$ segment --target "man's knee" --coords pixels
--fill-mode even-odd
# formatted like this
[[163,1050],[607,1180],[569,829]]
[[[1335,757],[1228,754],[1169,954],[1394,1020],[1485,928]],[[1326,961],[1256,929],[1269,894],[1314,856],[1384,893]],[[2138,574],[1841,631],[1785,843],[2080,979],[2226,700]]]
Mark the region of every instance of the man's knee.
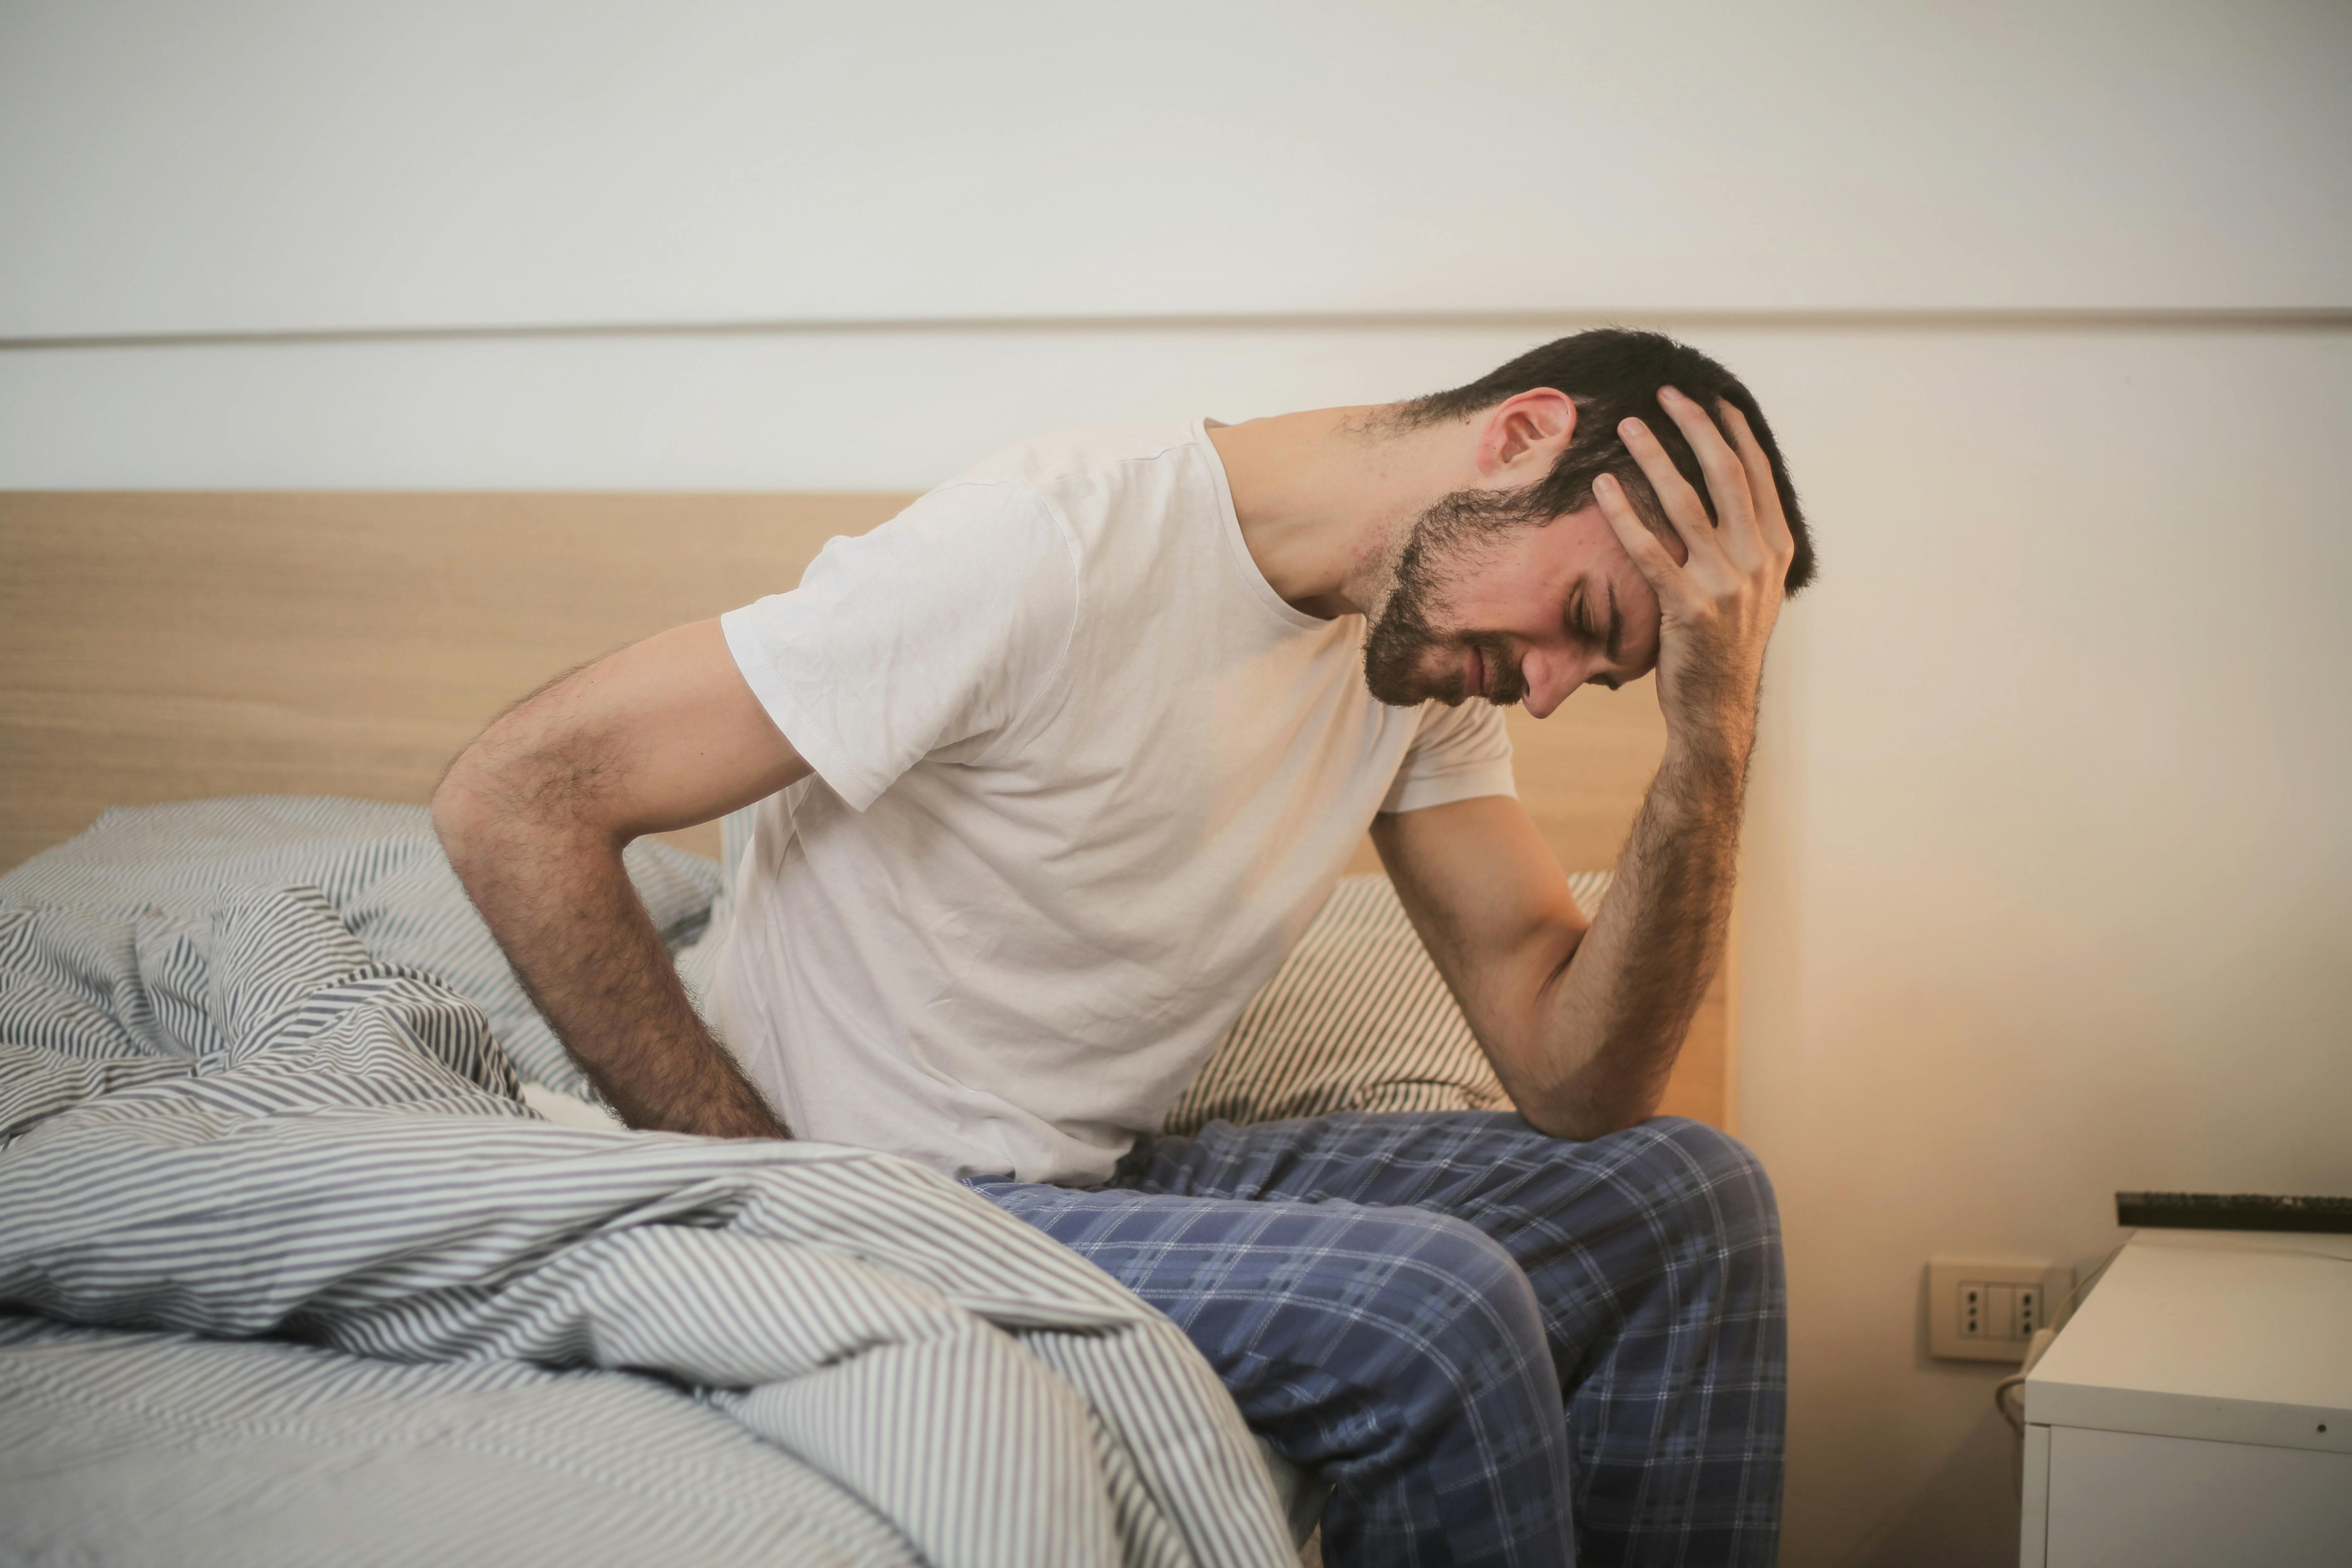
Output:
[[1658,1117],[1643,1126],[1655,1137],[1663,1163],[1670,1167],[1664,1185],[1687,1222],[1724,1233],[1728,1237],[1778,1237],[1777,1201],[1769,1177],[1756,1154],[1737,1138],[1707,1124],[1678,1117]]
[[1533,1291],[1522,1268],[1502,1245],[1465,1219],[1423,1211],[1409,1211],[1415,1255],[1419,1265],[1412,1289],[1431,1315],[1445,1321],[1475,1314],[1501,1325],[1537,1321]]
[[[1387,1339],[1397,1359],[1458,1388],[1523,1376],[1532,1360],[1549,1363],[1542,1314],[1527,1274],[1504,1247],[1469,1222],[1423,1209],[1383,1210],[1347,1248],[1335,1248],[1325,1268],[1351,1277],[1326,1279],[1311,1293],[1336,1318],[1370,1328]],[[1363,1266],[1346,1261],[1349,1254],[1376,1266],[1373,1279],[1353,1272]]]
[[1621,1146],[1611,1152],[1612,1179],[1622,1212],[1620,1224],[1591,1240],[1584,1258],[1608,1277],[1605,1293],[1623,1307],[1658,1283],[1672,1300],[1769,1303],[1778,1299],[1781,1271],[1779,1216],[1770,1183],[1753,1151],[1719,1129],[1678,1117],[1661,1117],[1609,1136]]
[[1714,1127],[1680,1117],[1662,1116],[1590,1142],[1555,1145],[1556,1168],[1563,1184],[1558,1208],[1539,1205],[1552,1232],[1590,1255],[1611,1254],[1618,1269],[1639,1268],[1631,1253],[1650,1247],[1685,1260],[1710,1254],[1777,1253],[1780,1224],[1771,1184],[1756,1154],[1739,1141]]

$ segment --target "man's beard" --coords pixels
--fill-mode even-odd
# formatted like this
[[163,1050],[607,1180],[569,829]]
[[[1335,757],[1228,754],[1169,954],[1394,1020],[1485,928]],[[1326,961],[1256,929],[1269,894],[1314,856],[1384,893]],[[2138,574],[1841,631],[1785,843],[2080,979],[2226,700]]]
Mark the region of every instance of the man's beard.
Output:
[[[1432,700],[1454,707],[1472,695],[1458,656],[1463,649],[1475,649],[1485,663],[1486,699],[1500,707],[1517,703],[1526,695],[1525,679],[1504,637],[1486,632],[1439,633],[1431,622],[1433,611],[1485,544],[1515,527],[1532,522],[1528,491],[1460,490],[1441,499],[1417,519],[1394,567],[1392,590],[1368,629],[1365,644],[1365,680],[1371,694],[1381,703],[1407,708]],[[1430,653],[1449,655],[1444,674],[1432,679],[1423,669]]]

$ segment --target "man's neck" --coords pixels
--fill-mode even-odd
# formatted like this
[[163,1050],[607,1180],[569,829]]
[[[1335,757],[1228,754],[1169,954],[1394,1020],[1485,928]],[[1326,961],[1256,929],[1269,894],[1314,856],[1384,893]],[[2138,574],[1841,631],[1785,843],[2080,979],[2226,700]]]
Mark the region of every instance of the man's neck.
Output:
[[1259,571],[1279,596],[1302,612],[1324,617],[1363,612],[1377,599],[1405,526],[1436,498],[1468,482],[1461,432],[1449,422],[1402,431],[1381,420],[1375,405],[1307,411],[1209,427],[1209,436],[1223,465],[1244,542]]

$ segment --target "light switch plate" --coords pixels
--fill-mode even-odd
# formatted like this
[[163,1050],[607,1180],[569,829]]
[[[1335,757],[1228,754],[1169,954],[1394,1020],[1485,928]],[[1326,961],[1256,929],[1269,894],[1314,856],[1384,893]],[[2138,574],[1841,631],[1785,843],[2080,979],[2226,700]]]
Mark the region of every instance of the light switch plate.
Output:
[[2034,1331],[2049,1324],[2074,1285],[2073,1268],[2041,1259],[2012,1257],[1934,1258],[1927,1267],[1928,1353],[1933,1358],[2021,1363]]

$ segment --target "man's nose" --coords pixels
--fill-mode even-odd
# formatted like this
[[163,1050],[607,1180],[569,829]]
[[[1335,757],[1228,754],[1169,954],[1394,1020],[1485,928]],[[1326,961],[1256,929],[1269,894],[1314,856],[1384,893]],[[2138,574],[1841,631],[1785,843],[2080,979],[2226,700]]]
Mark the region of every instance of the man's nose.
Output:
[[1589,678],[1584,660],[1572,653],[1554,650],[1533,650],[1523,660],[1521,668],[1528,686],[1523,703],[1530,717],[1539,720],[1547,717]]

